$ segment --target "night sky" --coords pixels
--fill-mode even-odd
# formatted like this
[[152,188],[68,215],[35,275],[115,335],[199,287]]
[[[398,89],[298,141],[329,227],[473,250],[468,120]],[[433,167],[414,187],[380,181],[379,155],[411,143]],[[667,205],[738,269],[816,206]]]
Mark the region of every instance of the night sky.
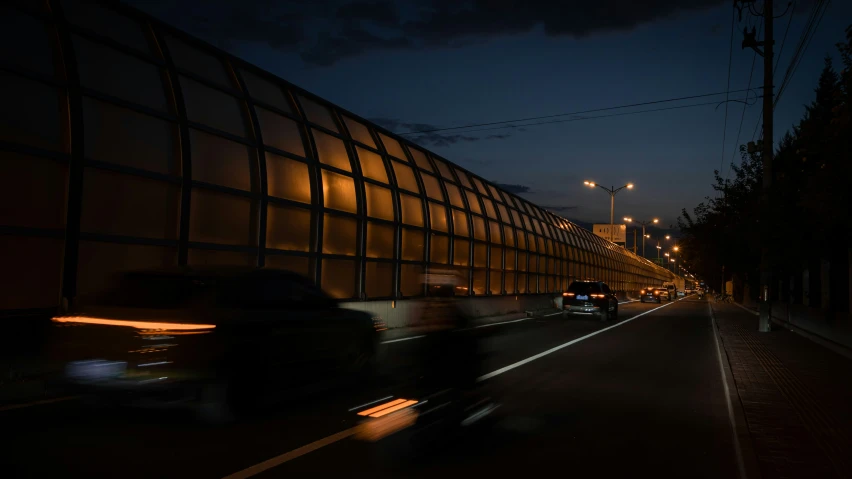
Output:
[[[279,1],[268,0],[212,1],[126,0],[133,5],[397,133],[542,116],[726,91],[732,10],[731,0],[627,0],[571,1],[535,0]],[[733,161],[743,103],[728,103],[727,140],[722,146],[725,104],[707,106],[523,127],[524,122],[492,126],[408,136],[425,147],[567,218],[588,222],[609,222],[609,196],[601,190],[583,187],[584,178],[615,187],[634,181],[636,188],[616,196],[616,220],[628,215],[640,218],[659,217],[663,225],[675,224],[682,207],[690,210],[710,194],[713,170]],[[776,140],[799,119],[812,96],[826,53],[837,59],[835,44],[844,39],[844,29],[852,20],[852,1],[832,1],[776,111]],[[736,22],[730,90],[746,89],[754,53],[741,48],[743,26],[764,21],[743,13],[743,22]],[[775,77],[780,84],[814,0],[799,0],[791,9],[794,13]],[[739,144],[751,140],[761,108],[760,99],[746,110]],[[581,115],[583,117],[725,100],[720,96]],[[776,53],[787,26],[789,15],[775,20]],[[757,57],[751,87],[763,85],[762,58]],[[786,0],[775,3],[776,16],[786,10]],[[730,98],[743,99],[746,93],[731,93]]]

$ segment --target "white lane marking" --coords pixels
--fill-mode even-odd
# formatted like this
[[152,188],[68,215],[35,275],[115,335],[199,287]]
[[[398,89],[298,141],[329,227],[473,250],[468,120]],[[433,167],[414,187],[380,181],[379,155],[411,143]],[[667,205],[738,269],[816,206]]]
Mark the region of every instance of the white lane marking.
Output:
[[622,301],[617,304],[625,304],[640,301],[638,300],[628,300],[626,301]]
[[391,340],[383,341],[379,344],[386,344],[404,341],[422,338],[426,336],[424,335],[417,335],[419,336],[414,336],[397,339]]
[[499,322],[486,324],[475,326],[471,328],[467,328],[462,330],[483,328],[488,327],[505,324],[515,323],[525,321],[533,318],[531,317],[526,317],[521,319]]
[[544,315],[542,316],[547,317],[562,314],[562,311],[560,311],[558,312]]
[[304,455],[353,435],[357,432],[357,426],[318,440],[306,445],[267,460],[227,476],[223,479],[246,479]]
[[369,405],[374,404],[378,402],[393,398],[393,396],[389,396],[369,402],[352,408],[347,410],[350,412],[360,409]]
[[68,396],[66,397],[62,397],[50,399],[41,400],[27,403],[19,404],[14,404],[0,407],[0,412],[36,406],[67,401],[77,399],[79,396]]
[[478,378],[477,381],[480,382],[494,377],[531,362],[535,360],[548,355],[589,338],[609,330],[623,325],[649,313],[671,305],[680,300],[676,300],[669,303],[647,311],[608,327],[596,331],[576,339],[570,341],[525,359],[488,373]]
[[[284,463],[346,438],[355,434],[358,428],[354,427],[329,436],[245,469],[225,477],[224,479],[246,479]],[[664,305],[647,311],[619,323],[597,331],[521,361],[487,374],[477,379],[477,381],[483,381],[515,368],[563,348],[571,345],[605,331],[619,326],[657,310],[671,305],[680,300],[676,300]],[[415,339],[414,338],[402,338],[404,339]]]
[[737,432],[736,422],[731,399],[731,395],[727,380],[727,374],[723,362],[721,350],[718,338],[718,331],[715,323],[715,319],[711,305],[708,302],[708,309],[710,314],[711,324],[719,364],[728,412],[729,421],[731,426],[736,458],[738,467],[739,477],[742,479],[746,479],[747,476],[745,470],[744,462]]

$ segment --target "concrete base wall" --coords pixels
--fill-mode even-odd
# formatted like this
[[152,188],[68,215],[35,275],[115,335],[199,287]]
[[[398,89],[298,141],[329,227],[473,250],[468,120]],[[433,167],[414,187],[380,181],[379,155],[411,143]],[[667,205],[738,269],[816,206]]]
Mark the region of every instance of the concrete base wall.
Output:
[[[561,308],[561,295],[547,294],[537,295],[467,297],[458,299],[460,309],[472,318],[477,318],[540,310],[550,308]],[[385,321],[389,328],[401,328],[410,326],[418,318],[420,313],[421,301],[417,299],[396,300],[361,302],[349,302],[341,303],[342,307],[355,310],[364,311],[380,317]]]

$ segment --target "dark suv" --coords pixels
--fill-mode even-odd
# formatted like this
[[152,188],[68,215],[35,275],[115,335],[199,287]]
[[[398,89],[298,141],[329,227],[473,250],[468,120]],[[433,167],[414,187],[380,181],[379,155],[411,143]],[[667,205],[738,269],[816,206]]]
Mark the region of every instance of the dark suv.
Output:
[[599,281],[574,281],[563,295],[563,316],[572,315],[586,315],[595,316],[603,320],[617,319],[618,313],[618,300],[607,284]]

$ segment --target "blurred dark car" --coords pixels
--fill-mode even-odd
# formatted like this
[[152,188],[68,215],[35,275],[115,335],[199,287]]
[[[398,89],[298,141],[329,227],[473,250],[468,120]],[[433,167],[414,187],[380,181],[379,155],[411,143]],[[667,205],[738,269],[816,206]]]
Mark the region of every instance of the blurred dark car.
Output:
[[574,281],[563,295],[563,316],[576,315],[595,316],[603,320],[617,319],[618,313],[618,300],[607,284],[599,281]]
[[652,302],[661,303],[662,299],[661,298],[662,291],[663,293],[664,291],[666,296],[668,294],[667,290],[663,290],[660,288],[651,287],[647,287],[647,288],[640,290],[640,302],[644,303],[647,302]]
[[68,362],[62,380],[77,391],[112,402],[142,406],[151,405],[191,406],[203,419],[213,421],[227,420],[242,407],[263,399],[288,397],[340,383],[341,379],[368,377],[375,360],[381,321],[367,313],[342,308],[311,281],[292,272],[270,269],[224,268],[204,270],[185,268],[167,271],[125,273],[114,290],[65,315],[54,317],[57,355],[76,360]]

